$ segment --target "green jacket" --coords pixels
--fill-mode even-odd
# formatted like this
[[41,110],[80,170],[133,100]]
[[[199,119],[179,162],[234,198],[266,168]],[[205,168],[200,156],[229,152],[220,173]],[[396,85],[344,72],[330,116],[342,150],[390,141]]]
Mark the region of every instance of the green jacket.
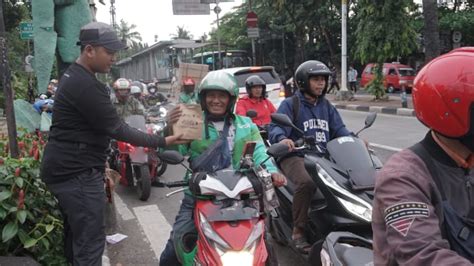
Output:
[[129,96],[126,101],[127,102],[119,102],[116,98],[113,102],[114,106],[119,116],[123,119],[131,115],[144,115],[145,111],[143,106],[140,101],[131,96]]
[[[257,141],[253,156],[255,164],[259,164],[265,160],[268,156],[266,153],[266,149],[257,127],[251,120],[250,118],[237,115],[235,115],[235,119],[232,121],[235,128],[234,143],[232,158],[232,165],[234,169],[239,169],[243,149],[247,141]],[[202,135],[202,140],[194,140],[188,145],[178,145],[178,150],[184,155],[189,155],[189,160],[191,161],[205,151],[209,145],[216,141],[219,137],[219,133],[211,123],[208,127],[209,133],[209,139],[205,139],[205,128],[203,128]],[[269,160],[265,162],[266,169],[271,173],[278,172],[274,164]]]
[[179,97],[178,103],[191,104],[196,104],[197,102],[197,94],[193,92],[194,93],[189,94],[182,92]]

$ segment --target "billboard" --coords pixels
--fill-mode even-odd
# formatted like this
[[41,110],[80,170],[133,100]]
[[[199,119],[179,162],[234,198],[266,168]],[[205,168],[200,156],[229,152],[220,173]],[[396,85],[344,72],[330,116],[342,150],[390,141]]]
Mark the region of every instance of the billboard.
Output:
[[172,0],[173,11],[173,15],[209,15],[210,13],[210,8],[209,4],[202,4],[200,1],[202,0]]

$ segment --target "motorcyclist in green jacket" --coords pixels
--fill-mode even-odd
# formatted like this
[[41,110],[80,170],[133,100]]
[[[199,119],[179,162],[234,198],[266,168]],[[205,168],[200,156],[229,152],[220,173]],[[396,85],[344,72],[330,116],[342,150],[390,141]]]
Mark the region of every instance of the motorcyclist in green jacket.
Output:
[[193,79],[189,78],[188,78],[184,80],[181,94],[180,94],[178,102],[180,103],[189,104],[194,104],[198,102],[198,99],[197,94],[195,91],[195,83]]
[[[193,160],[205,151],[212,144],[217,140],[222,133],[226,123],[230,123],[227,139],[229,147],[231,162],[228,168],[239,169],[240,160],[245,143],[249,141],[256,141],[257,143],[253,156],[255,163],[260,164],[267,158],[266,151],[257,126],[253,124],[250,118],[237,115],[233,113],[235,102],[238,96],[238,87],[235,78],[231,75],[223,71],[213,71],[208,74],[201,83],[198,89],[198,100],[204,112],[204,125],[202,133],[202,140],[195,140],[186,145],[179,145],[178,150],[184,154],[189,155],[189,159],[192,165]],[[180,246],[180,241],[176,240],[177,236],[182,234],[183,230],[188,230],[194,228],[193,214],[194,204],[194,198],[190,193],[186,193],[175,221],[170,238],[160,258],[160,265],[180,265],[185,260],[189,260],[194,256],[194,252],[186,253]],[[275,186],[280,186],[286,183],[285,177],[277,172],[277,168],[269,160],[265,164],[267,170],[272,174],[272,178]],[[180,106],[176,106],[169,114],[169,124],[176,123],[181,114]],[[179,250],[174,249],[177,246]]]

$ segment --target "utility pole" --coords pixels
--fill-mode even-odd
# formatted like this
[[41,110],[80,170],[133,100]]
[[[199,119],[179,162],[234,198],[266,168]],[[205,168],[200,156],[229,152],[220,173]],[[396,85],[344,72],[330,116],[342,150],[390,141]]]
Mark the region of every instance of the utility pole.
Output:
[[115,0],[110,0],[111,5],[110,7],[111,23],[112,27],[115,29],[117,29],[116,20],[116,13],[114,3],[115,5]]
[[219,63],[218,68],[220,69],[222,65],[221,47],[220,36],[220,31],[219,27],[220,27],[219,17],[219,13],[222,11],[220,7],[219,6],[219,0],[216,0],[216,5],[214,9],[215,14],[216,12],[217,18],[217,33],[218,51],[218,55]]
[[347,89],[347,0],[342,0],[342,5],[341,15],[342,19],[341,24],[341,37],[342,35],[341,42],[341,88],[336,95],[336,99],[341,100],[347,100],[352,98],[352,94]]
[[17,139],[16,123],[13,102],[13,94],[11,86],[9,65],[8,67],[6,34],[5,30],[3,5],[4,1],[2,0],[0,3],[0,70],[5,98],[5,110],[7,121],[8,134],[10,154],[12,158],[19,158],[19,153]]

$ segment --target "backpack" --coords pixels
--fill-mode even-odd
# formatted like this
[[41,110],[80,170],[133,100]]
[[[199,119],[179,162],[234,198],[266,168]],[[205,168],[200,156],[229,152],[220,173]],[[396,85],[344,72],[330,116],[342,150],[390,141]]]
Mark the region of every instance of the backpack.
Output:
[[292,97],[292,101],[293,105],[292,109],[293,113],[293,123],[296,125],[298,122],[299,114],[300,104],[300,100],[296,93]]
[[443,188],[439,174],[435,170],[433,160],[428,152],[420,142],[408,148],[423,160],[430,173],[431,176],[434,181],[438,191],[441,196],[442,202],[436,202],[441,207],[437,209],[439,216],[440,227],[443,238],[448,240],[451,250],[455,251],[461,256],[474,263],[474,207],[470,210],[467,217],[461,217],[452,207],[447,200],[444,191],[439,188]]

